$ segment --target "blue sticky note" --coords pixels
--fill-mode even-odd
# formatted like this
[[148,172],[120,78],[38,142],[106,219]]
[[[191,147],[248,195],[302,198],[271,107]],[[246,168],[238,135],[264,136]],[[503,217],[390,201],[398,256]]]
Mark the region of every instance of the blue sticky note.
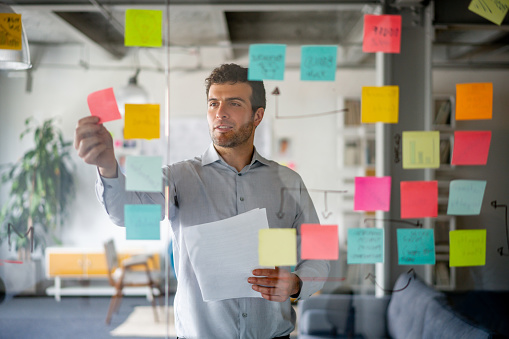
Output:
[[486,181],[478,180],[454,180],[450,182],[450,184],[447,215],[479,215],[480,213],[482,202],[486,185]]
[[157,204],[138,204],[134,205],[124,205],[124,216],[126,231],[126,240],[160,240],[160,234],[161,206]]
[[334,81],[336,72],[337,46],[331,46],[324,45],[320,46],[301,46],[301,80],[314,81]]
[[282,44],[256,44],[250,45],[249,52],[249,58],[248,79],[256,81],[265,80],[284,80],[286,45]]
[[347,264],[359,264],[384,263],[384,230],[376,228],[352,228],[348,230],[347,247]]
[[424,265],[429,264],[433,265],[436,263],[435,254],[434,229],[397,229],[397,237],[398,259],[399,265]]
[[156,156],[128,156],[126,159],[126,191],[162,192],[162,157]]

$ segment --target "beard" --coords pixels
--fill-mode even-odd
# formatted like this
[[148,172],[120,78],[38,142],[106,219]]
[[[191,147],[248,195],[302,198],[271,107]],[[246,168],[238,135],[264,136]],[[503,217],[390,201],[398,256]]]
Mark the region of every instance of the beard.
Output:
[[228,133],[223,133],[215,135],[213,129],[210,130],[210,135],[214,145],[227,148],[231,148],[236,147],[243,144],[248,140],[249,140],[251,136],[254,131],[254,121],[250,121],[239,127],[238,131],[232,131]]

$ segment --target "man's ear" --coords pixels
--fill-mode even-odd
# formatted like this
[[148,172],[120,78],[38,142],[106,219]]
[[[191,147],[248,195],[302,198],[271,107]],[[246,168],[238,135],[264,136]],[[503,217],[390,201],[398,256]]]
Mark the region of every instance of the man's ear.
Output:
[[260,107],[255,111],[254,116],[254,124],[256,128],[261,122],[263,118],[264,114],[264,108]]

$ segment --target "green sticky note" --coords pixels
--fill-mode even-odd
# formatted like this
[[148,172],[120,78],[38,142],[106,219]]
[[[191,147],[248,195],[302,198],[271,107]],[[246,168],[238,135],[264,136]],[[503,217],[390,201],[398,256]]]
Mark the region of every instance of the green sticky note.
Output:
[[391,123],[398,123],[399,115],[399,86],[383,86],[379,87],[362,87],[361,108],[361,123],[374,123],[378,122]]
[[486,259],[486,237],[487,231],[484,229],[478,229],[476,230],[455,230],[449,232],[450,248],[450,267],[479,266],[484,266]]
[[435,254],[434,229],[397,229],[397,237],[398,259],[399,265],[423,265],[428,264],[435,265]]
[[124,205],[124,222],[126,229],[126,240],[160,240],[160,234],[161,206],[154,204],[148,205],[137,204],[133,205]]
[[486,185],[486,181],[478,180],[452,180],[450,184],[447,215],[480,215],[481,207]]
[[402,134],[402,147],[403,169],[409,169],[436,168],[440,167],[440,136],[439,131],[404,131]]
[[282,229],[263,229],[259,230],[259,264],[262,266],[291,266],[297,264],[297,244],[296,229]]
[[468,8],[471,11],[492,22],[500,26],[509,9],[509,0],[472,0]]
[[125,46],[156,47],[162,47],[162,22],[163,12],[160,10],[149,10],[127,9],[125,13]]
[[248,79],[256,81],[265,80],[284,80],[286,45],[280,44],[254,44],[249,46],[249,58]]
[[359,264],[384,263],[384,230],[376,228],[352,228],[348,230],[347,247],[347,264]]
[[128,156],[126,159],[126,190],[131,191],[158,192],[162,192],[162,157],[156,156]]
[[308,81],[334,81],[336,72],[337,46],[328,46],[325,45],[321,46],[301,46],[301,80]]

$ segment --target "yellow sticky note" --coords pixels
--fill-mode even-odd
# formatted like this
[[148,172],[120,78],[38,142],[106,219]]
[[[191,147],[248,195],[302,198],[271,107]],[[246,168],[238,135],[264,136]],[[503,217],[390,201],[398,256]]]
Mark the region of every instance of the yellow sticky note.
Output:
[[296,229],[261,229],[259,232],[259,264],[262,266],[294,266],[297,262],[297,250]]
[[471,11],[492,22],[500,26],[509,9],[509,0],[472,0],[468,8]]
[[127,9],[125,15],[125,46],[157,47],[162,47],[162,17],[163,15],[161,10],[147,10]]
[[158,139],[160,136],[160,109],[158,104],[125,104],[125,116],[124,139]]
[[406,131],[402,133],[402,151],[403,169],[409,169],[436,168],[440,167],[440,136],[439,131]]
[[0,13],[0,49],[22,50],[22,22],[20,14],[12,13]]
[[465,84],[456,84],[456,120],[492,119],[493,88],[493,83],[465,83]]
[[475,230],[455,230],[449,232],[450,246],[450,267],[479,266],[485,265],[486,259],[486,239],[487,231],[484,229],[477,229]]
[[373,123],[377,122],[394,123],[398,123],[399,111],[399,86],[383,86],[379,87],[362,87],[361,118],[362,123]]

